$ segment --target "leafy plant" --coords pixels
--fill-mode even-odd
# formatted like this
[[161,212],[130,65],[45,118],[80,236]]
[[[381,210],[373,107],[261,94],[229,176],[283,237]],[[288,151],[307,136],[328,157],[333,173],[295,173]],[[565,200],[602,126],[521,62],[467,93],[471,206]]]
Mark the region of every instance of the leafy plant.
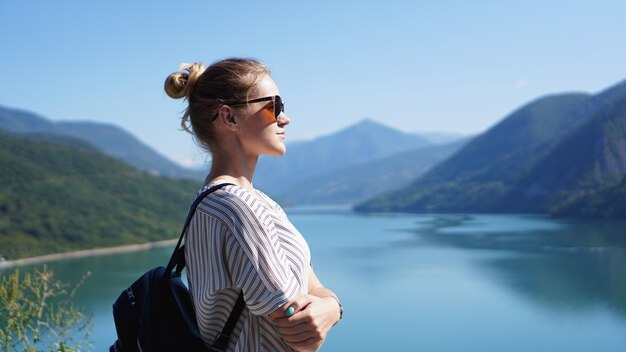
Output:
[[89,348],[89,343],[88,339],[91,332],[92,317],[87,315],[79,308],[74,305],[73,301],[76,291],[90,274],[89,272],[71,289],[65,284],[55,278],[53,271],[44,266],[43,269],[21,275],[17,269],[12,273],[0,278],[0,351],[55,351],[59,352],[78,351]]

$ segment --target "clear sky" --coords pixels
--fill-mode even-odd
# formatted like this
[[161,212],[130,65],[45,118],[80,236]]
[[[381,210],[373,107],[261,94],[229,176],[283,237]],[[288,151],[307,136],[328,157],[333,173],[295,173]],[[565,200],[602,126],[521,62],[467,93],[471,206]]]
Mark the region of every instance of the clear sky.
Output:
[[336,131],[367,117],[407,132],[444,131],[467,134],[481,132],[523,104],[546,94],[576,91],[595,93],[626,78],[626,1],[284,1],[260,2],[244,1],[64,1],[0,0],[0,105],[28,110],[55,120],[91,120],[119,125],[168,157],[185,164],[204,162],[204,158],[186,134],[178,130],[183,103],[167,97],[162,88],[164,78],[183,62],[200,61],[206,63],[228,56],[252,56],[269,63],[286,103],[286,111],[292,121],[287,133],[287,141],[306,139]]

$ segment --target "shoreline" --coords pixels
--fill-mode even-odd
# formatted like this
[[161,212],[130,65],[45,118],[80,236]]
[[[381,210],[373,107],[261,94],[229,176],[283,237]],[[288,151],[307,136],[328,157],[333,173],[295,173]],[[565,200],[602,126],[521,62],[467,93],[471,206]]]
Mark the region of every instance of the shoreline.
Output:
[[167,240],[157,241],[140,244],[122,245],[120,246],[89,249],[50,254],[39,256],[10,260],[0,261],[0,269],[16,267],[31,264],[36,264],[59,260],[65,259],[78,258],[89,256],[96,256],[129,252],[138,251],[167,246],[174,245],[178,242],[178,239]]

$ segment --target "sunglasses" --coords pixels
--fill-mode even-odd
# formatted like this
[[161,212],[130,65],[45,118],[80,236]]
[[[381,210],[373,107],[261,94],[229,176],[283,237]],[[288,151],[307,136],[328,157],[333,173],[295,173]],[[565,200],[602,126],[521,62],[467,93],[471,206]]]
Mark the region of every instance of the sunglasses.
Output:
[[264,97],[241,102],[232,103],[227,105],[235,106],[238,105],[248,104],[265,101],[271,101],[273,104],[273,109],[274,117],[277,122],[282,111],[284,114],[284,102],[278,94],[274,96]]

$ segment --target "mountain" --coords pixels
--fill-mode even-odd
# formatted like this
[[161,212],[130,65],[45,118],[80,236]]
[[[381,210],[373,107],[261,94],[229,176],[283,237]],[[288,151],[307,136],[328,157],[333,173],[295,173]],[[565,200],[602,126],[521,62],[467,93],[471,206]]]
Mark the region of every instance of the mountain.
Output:
[[468,139],[464,138],[451,143],[424,147],[414,150],[397,153],[387,157],[339,168],[323,174],[304,179],[280,190],[273,196],[283,204],[353,204],[379,194],[404,187],[427,170],[451,155],[465,144]]
[[[558,192],[572,192],[587,183],[596,187],[605,186],[620,179],[621,151],[617,157],[614,152],[622,142],[620,122],[621,101],[626,95],[626,81],[596,95],[578,94],[565,94],[549,96],[536,100],[512,113],[492,128],[469,143],[452,157],[438,165],[404,189],[375,198],[358,205],[355,209],[362,211],[462,212],[547,212],[567,195]],[[606,147],[598,145],[610,130],[616,135]],[[605,164],[610,165],[602,168],[599,174],[587,170]],[[594,183],[593,178],[602,174],[601,179]],[[603,162],[598,160],[600,154],[606,156]],[[603,149],[590,154],[588,150]]]
[[281,158],[261,157],[255,175],[254,184],[270,194],[274,194],[282,189],[293,185],[298,182],[317,175],[321,175],[332,171],[332,170],[389,156],[398,152],[412,150],[432,144],[424,138],[414,134],[405,133],[367,119],[356,124],[332,134],[309,141],[292,143],[287,145],[287,153]]
[[433,132],[417,132],[418,135],[424,138],[434,144],[445,144],[450,143],[461,140],[467,136],[457,133],[441,132],[435,131]]
[[510,114],[499,123],[474,139],[453,156],[436,166],[409,186],[394,193],[385,194],[357,206],[357,210],[386,211],[384,210],[450,212],[475,212],[497,210],[496,205],[498,196],[505,192],[506,184],[513,181],[541,155],[545,154],[555,143],[555,137],[582,123],[587,116],[574,113],[590,98],[585,94],[564,94],[541,98],[524,106]]
[[607,218],[617,218],[622,219],[626,218],[626,178],[625,176],[619,184],[607,187],[570,197],[562,201],[551,209],[551,214],[558,217]]
[[53,122],[41,116],[25,111],[7,108],[0,106],[0,127],[14,133],[40,133],[75,137],[88,142],[109,156],[122,160],[139,169],[166,177],[187,178],[200,180],[203,176],[202,172],[184,168],[170,161],[126,131],[114,125],[91,122]]
[[626,174],[626,91],[624,95],[606,103],[589,121],[562,139],[558,145],[522,179],[515,184],[507,198],[515,201],[516,207],[527,210],[543,212],[562,207],[580,197],[595,193],[597,198],[598,192],[619,187],[620,183]]
[[173,238],[177,236],[194,192],[200,187],[197,182],[156,177],[137,170],[118,160],[105,155],[96,150],[73,145],[82,141],[72,141],[70,137],[50,136],[51,141],[44,141],[41,134],[33,138],[25,134],[14,134],[0,131],[0,256],[9,259],[73,250],[143,242]]

